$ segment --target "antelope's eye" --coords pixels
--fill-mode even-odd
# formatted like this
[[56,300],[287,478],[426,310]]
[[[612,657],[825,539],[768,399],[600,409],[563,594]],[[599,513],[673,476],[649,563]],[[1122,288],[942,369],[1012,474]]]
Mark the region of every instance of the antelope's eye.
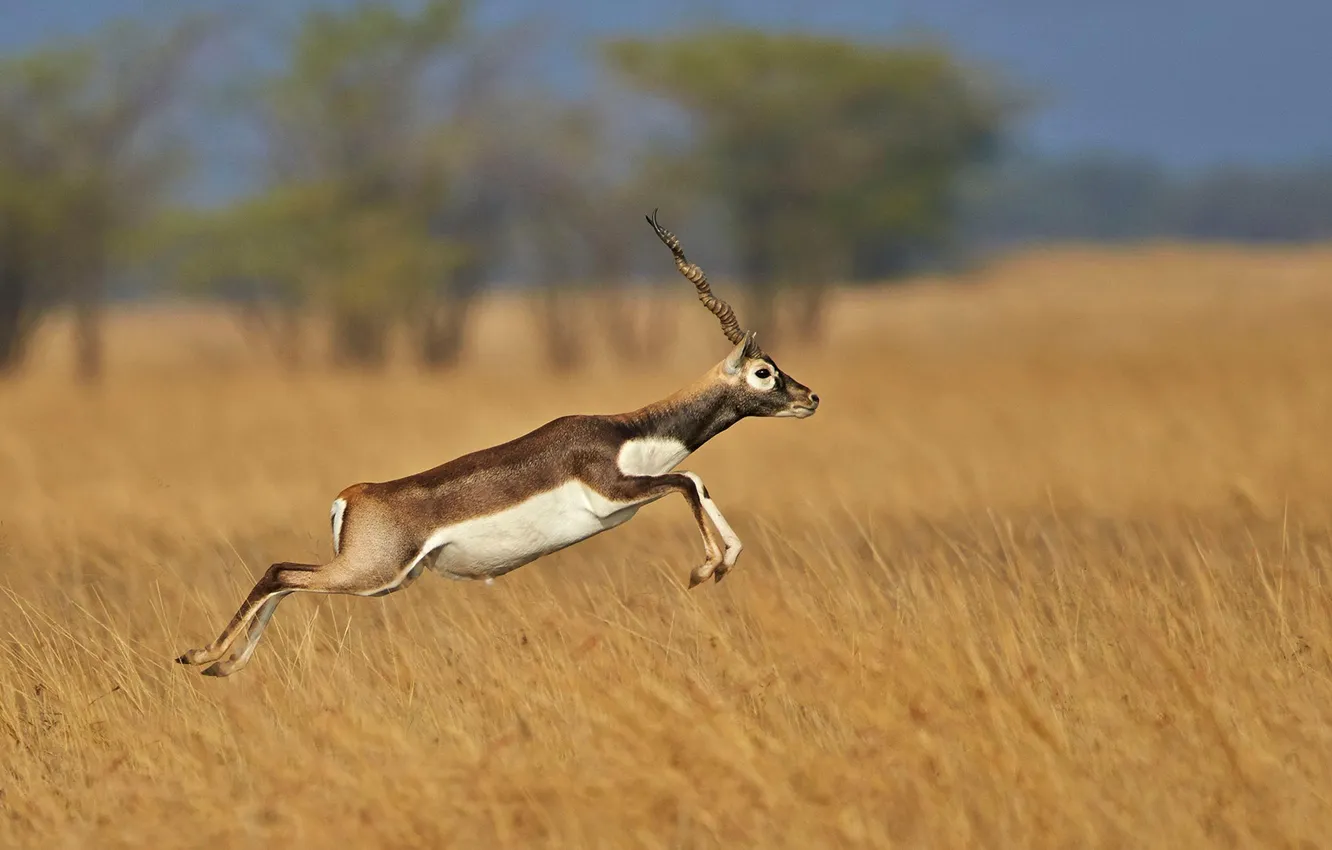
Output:
[[766,379],[772,375],[769,370],[765,368],[761,368],[754,373],[755,377],[762,379]]

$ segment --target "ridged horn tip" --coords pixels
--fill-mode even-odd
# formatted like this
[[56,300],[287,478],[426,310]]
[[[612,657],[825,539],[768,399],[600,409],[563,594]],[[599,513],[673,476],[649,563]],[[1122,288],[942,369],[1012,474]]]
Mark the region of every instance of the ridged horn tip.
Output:
[[670,243],[671,234],[659,223],[658,216],[659,209],[655,208],[650,216],[646,216],[647,221],[661,240],[674,250],[676,249]]
[[658,209],[654,208],[653,215],[646,217],[658,237],[670,250],[674,256],[677,270],[696,287],[700,300],[708,310],[714,314],[721,324],[724,335],[735,345],[744,338],[744,331],[740,326],[730,305],[712,294],[706,275],[699,266],[688,262],[678,238],[658,222]]

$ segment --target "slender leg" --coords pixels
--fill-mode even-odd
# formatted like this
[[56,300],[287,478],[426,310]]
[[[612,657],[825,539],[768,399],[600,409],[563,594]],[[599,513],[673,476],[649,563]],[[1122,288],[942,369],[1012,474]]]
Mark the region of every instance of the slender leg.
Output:
[[742,543],[710,496],[700,477],[691,472],[682,472],[695,483],[703,509],[716,527],[725,544],[725,550],[721,564],[714,571],[714,579],[719,582],[736,563],[743,548]]
[[230,622],[213,642],[204,648],[188,650],[176,659],[178,663],[190,665],[210,664],[223,656],[253,618],[276,597],[281,597],[288,588],[295,589],[297,581],[296,575],[311,573],[321,568],[315,565],[279,563],[271,566],[255,585]]
[[[276,608],[283,599],[297,590],[279,591],[263,603],[250,622],[244,640],[233,645],[228,656],[203,670],[203,675],[223,677],[234,674],[248,664]],[[424,563],[421,557],[416,557],[408,568],[402,571],[387,585],[378,585],[350,590],[338,590],[312,586],[299,589],[307,592],[332,593],[344,593],[372,597],[384,596],[404,589],[415,581],[423,571]]]
[[224,676],[236,672],[247,664],[252,656],[261,638],[279,603],[294,591],[281,591],[269,597],[260,607],[249,623],[244,639],[232,644],[230,653],[225,659],[212,664],[203,671],[203,675]]
[[[238,671],[247,664],[278,604],[290,593],[299,592],[369,596],[383,595],[399,589],[419,575],[422,553],[415,553],[404,563],[385,562],[378,559],[355,559],[345,552],[323,566],[282,563],[273,565],[256,584],[229,624],[214,642],[203,648],[187,651],[177,658],[178,663],[193,665],[211,665],[202,672],[211,676],[226,676]],[[246,639],[236,645],[243,634]]]
[[701,534],[705,553],[704,563],[691,571],[689,587],[693,587],[709,578],[724,563],[723,542],[728,553],[731,547],[729,541],[718,540],[718,533],[710,526],[705,518],[707,514],[704,502],[705,491],[697,477],[689,473],[671,473],[657,476],[624,476],[611,483],[605,496],[619,501],[651,501],[673,492],[678,492],[688,501]]

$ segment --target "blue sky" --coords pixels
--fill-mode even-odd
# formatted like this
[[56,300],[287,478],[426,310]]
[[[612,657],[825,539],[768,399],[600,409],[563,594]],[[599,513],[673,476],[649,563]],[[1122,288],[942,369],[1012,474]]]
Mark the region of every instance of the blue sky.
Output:
[[[1170,166],[1189,168],[1227,162],[1280,163],[1332,156],[1332,110],[1326,107],[1327,80],[1332,80],[1332,51],[1324,44],[1332,28],[1332,0],[860,0],[681,0],[647,3],[619,0],[493,0],[479,4],[482,18],[498,22],[541,11],[550,46],[538,64],[541,74],[569,86],[583,85],[590,76],[583,46],[600,35],[627,33],[659,33],[724,20],[786,29],[801,28],[868,38],[897,38],[920,33],[952,45],[972,60],[996,67],[1041,96],[1043,105],[1023,126],[1024,137],[1046,151],[1061,152],[1092,149],[1155,157]],[[156,16],[187,8],[215,8],[239,5],[213,0],[0,0],[0,50],[22,49],[61,36],[85,32],[113,18]],[[337,0],[288,0],[280,5],[288,17],[298,8]]]

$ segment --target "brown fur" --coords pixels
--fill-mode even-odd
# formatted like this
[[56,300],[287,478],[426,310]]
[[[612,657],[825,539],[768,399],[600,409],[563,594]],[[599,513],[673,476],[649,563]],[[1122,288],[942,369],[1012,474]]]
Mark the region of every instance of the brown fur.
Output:
[[[629,413],[614,415],[577,415],[561,417],[509,442],[470,453],[428,470],[396,480],[352,485],[338,495],[346,502],[336,556],[324,566],[275,563],[257,583],[223,632],[209,646],[181,654],[178,663],[207,666],[205,675],[226,676],[246,665],[279,601],[294,591],[382,596],[409,586],[423,570],[432,533],[470,519],[489,516],[576,480],[611,502],[641,505],[677,491],[687,499],[702,536],[705,562],[690,573],[691,588],[710,577],[721,580],[739,554],[740,544],[729,529],[717,529],[705,519],[710,510],[713,522],[725,524],[700,481],[688,474],[625,475],[617,464],[620,451],[631,440],[656,437],[676,440],[691,452],[743,418],[754,416],[811,415],[818,406],[818,396],[783,372],[758,346],[752,333],[740,331],[731,354],[697,382],[665,399]],[[727,328],[735,320],[728,305],[711,297],[701,270],[691,265],[704,300]],[[653,226],[683,264],[678,240],[653,221]],[[756,370],[767,370],[762,380],[772,384],[763,390],[751,385],[747,377]],[[733,535],[728,558],[726,535]]]

